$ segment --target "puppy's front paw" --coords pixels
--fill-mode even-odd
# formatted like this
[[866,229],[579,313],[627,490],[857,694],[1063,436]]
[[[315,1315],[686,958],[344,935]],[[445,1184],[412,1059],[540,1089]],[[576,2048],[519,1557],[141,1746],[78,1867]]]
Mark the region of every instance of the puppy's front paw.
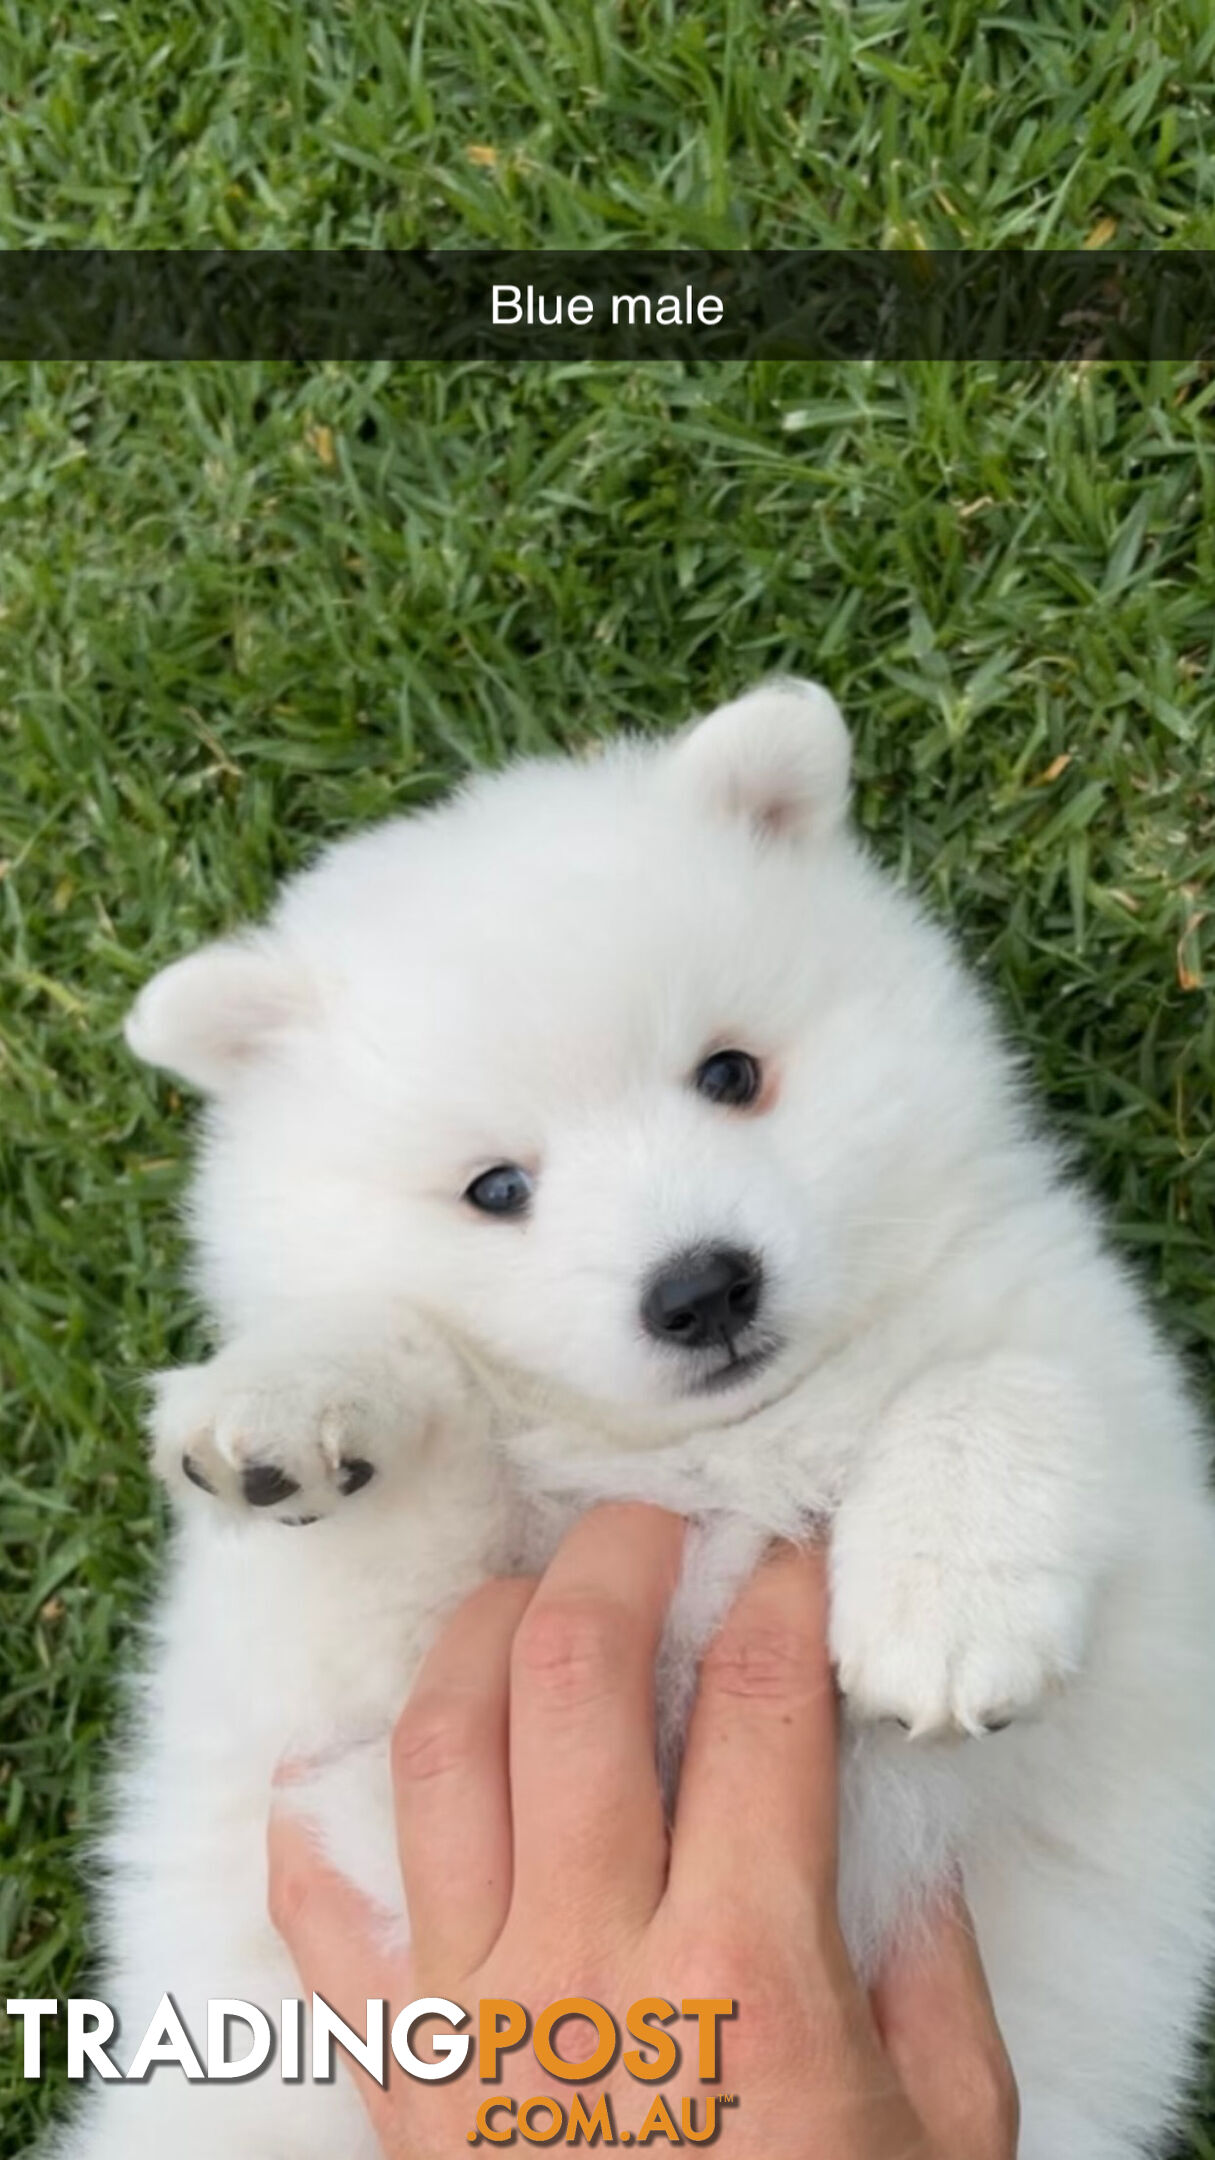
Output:
[[388,1462],[409,1448],[425,1426],[426,1387],[411,1393],[395,1369],[388,1373],[380,1364],[282,1358],[237,1344],[206,1364],[157,1375],[152,1429],[156,1467],[172,1488],[193,1487],[228,1506],[286,1523],[308,1524],[342,1506],[381,1476]]
[[1001,1567],[995,1558],[979,1567],[942,1547],[898,1548],[863,1521],[851,1522],[841,1513],[832,1548],[832,1648],[840,1686],[852,1714],[865,1720],[896,1720],[915,1738],[991,1733],[1034,1711],[1078,1666],[1083,1644],[1083,1601],[1074,1586],[1056,1574]]

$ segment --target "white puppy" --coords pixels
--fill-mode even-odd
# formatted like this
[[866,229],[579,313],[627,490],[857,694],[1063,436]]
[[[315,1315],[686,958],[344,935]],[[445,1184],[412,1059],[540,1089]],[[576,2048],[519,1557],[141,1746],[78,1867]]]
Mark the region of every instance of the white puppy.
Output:
[[[1215,1931],[1215,1531],[1201,1434],[1177,1367],[1025,1109],[1009,1055],[944,936],[875,868],[845,828],[849,745],[835,704],[817,687],[784,681],[728,705],[671,743],[622,742],[597,761],[528,763],[470,784],[446,805],[343,842],[286,889],[267,928],[184,959],[149,985],[129,1022],[133,1048],[211,1096],[192,1214],[203,1290],[223,1345],[209,1364],[160,1379],[155,1460],[182,1503],[139,1732],[111,1834],[110,1999],[134,2041],[168,1988],[197,2040],[209,1997],[246,1997],[273,2011],[299,1987],[265,1916],[264,1843],[270,1777],[281,1755],[328,1751],[335,1769],[312,1795],[338,1858],[392,1905],[385,1737],[437,1615],[487,1570],[541,1552],[572,1507],[607,1492],[655,1497],[698,1518],[667,1657],[674,1726],[697,1651],[764,1536],[831,1518],[834,1653],[848,1706],[842,1894],[849,1941],[865,1969],[947,1864],[960,1862],[1024,2104],[1023,2160],[1121,2160],[1153,2149],[1183,2087]],[[274,2070],[246,2084],[191,2085],[174,2069],[95,2091],[59,2150],[83,2160],[361,2160],[374,2151],[349,2082],[283,2084]]]

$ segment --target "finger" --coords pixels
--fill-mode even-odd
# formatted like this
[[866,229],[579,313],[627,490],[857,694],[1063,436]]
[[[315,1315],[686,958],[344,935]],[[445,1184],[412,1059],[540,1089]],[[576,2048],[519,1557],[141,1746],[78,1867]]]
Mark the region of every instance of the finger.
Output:
[[[306,1819],[299,1814],[285,1791],[276,1791],[271,1809],[268,1842],[270,1916],[296,1964],[306,1996],[317,1994],[361,2035],[366,2029],[368,2000],[382,1998],[392,2004],[409,1998],[401,1961],[386,1946],[385,1914],[327,1862]],[[352,2059],[349,2068],[374,2119],[380,2120],[387,2095]]]
[[499,1935],[509,1904],[512,1872],[508,1748],[509,1671],[513,1635],[536,1587],[531,1580],[491,1581],[468,1598],[445,1627],[428,1654],[394,1733],[392,1756],[399,1850],[416,1968],[428,1975],[461,1978],[479,1966]]
[[907,1942],[889,1957],[871,1997],[882,2042],[910,2102],[942,2160],[1011,2160],[1016,2151],[1019,2110],[1014,2076],[996,2020],[970,1916],[959,1890],[946,1896]]
[[824,1552],[785,1547],[764,1563],[739,1595],[703,1661],[679,1789],[670,1866],[669,1898],[690,1905],[737,1899],[739,1884],[765,1913],[788,1919],[791,1899],[813,1904],[823,1918],[834,1915],[836,1882],[837,1782],[836,1705],[827,1644],[827,1584]]
[[665,1861],[665,1833],[655,1760],[654,1661],[665,1614],[677,1577],[684,1528],[678,1519],[650,1506],[622,1505],[597,1508],[579,1522],[561,1544],[516,1634],[512,1667],[510,1746],[516,1904],[565,1928],[572,1913],[589,1914],[600,1927],[609,1913],[639,1924],[650,1917],[661,1894]]

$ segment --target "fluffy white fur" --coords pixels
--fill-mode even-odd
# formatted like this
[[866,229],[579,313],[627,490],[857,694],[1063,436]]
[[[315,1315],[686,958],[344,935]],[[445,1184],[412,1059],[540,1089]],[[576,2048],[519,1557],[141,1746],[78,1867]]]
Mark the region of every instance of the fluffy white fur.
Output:
[[[223,1346],[209,1364],[160,1379],[155,1460],[181,1501],[142,1714],[109,1841],[111,1970],[100,1987],[136,2038],[167,1987],[199,2038],[208,1996],[245,1996],[272,2010],[298,1983],[265,1918],[264,1839],[270,1776],[284,1753],[326,1756],[306,1795],[341,1862],[395,1907],[384,1739],[438,1615],[488,1568],[536,1558],[589,1495],[652,1495],[698,1520],[665,1658],[670,1733],[691,1690],[695,1654],[766,1534],[831,1519],[834,1651],[849,1705],[842,1896],[850,1941],[865,1967],[944,1866],[959,1859],[1024,2102],[1023,2160],[1121,2160],[1153,2150],[1183,2085],[1215,1929],[1215,1541],[1200,1432],[1173,1359],[1026,1115],[1006,1051],[946,940],[869,861],[846,829],[848,742],[835,704],[813,685],[761,688],[668,744],[621,743],[596,761],[529,763],[473,783],[447,805],[344,842],[286,889],[267,928],[182,961],[148,986],[129,1023],[133,1048],[211,1095],[193,1210],[202,1286]],[[373,2149],[349,2084],[190,2086],[172,2069],[93,2092],[57,2151],[87,2160],[367,2160]],[[720,1240],[763,1255],[769,1363],[722,1392],[691,1387],[698,1361],[646,1339],[637,1317],[643,1280],[667,1255]],[[689,1085],[700,1059],[723,1044],[754,1051],[770,1077],[758,1109],[726,1111]],[[460,1198],[477,1171],[507,1159],[536,1174],[528,1220],[487,1219]],[[243,1504],[238,1471],[275,1463],[301,1490],[274,1508]],[[354,1459],[376,1475],[345,1498],[340,1463]],[[214,1496],[182,1477],[187,1453]]]

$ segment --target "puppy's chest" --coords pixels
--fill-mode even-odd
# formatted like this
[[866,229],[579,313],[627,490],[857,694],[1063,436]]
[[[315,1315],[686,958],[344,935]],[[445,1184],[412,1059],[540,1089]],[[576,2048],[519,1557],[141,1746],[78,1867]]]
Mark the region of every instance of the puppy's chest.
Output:
[[659,1506],[698,1522],[735,1519],[768,1536],[799,1536],[834,1511],[881,1402],[877,1392],[807,1384],[743,1420],[650,1446],[628,1443],[589,1422],[519,1425],[499,1440],[511,1468],[513,1531],[529,1564],[545,1560],[574,1517],[590,1506],[611,1501],[635,1501]]

